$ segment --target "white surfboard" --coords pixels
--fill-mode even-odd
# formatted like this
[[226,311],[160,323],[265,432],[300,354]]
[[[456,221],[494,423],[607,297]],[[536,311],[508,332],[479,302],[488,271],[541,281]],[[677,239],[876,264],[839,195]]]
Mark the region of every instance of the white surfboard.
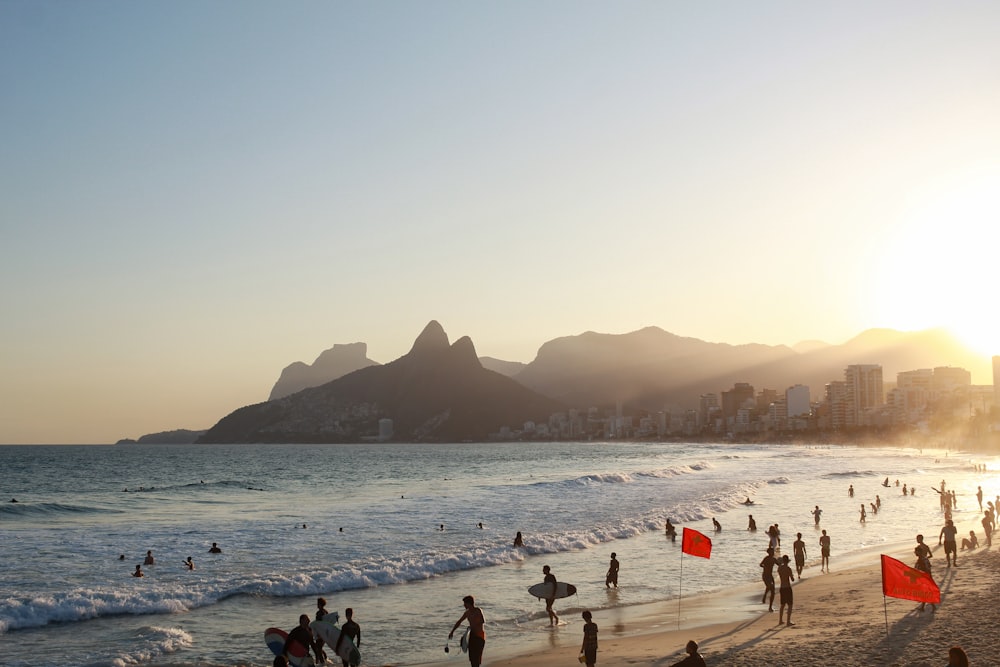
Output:
[[[313,630],[326,645],[333,649],[336,645],[341,633],[341,628],[325,619],[311,622],[310,626]],[[345,636],[337,653],[339,657],[353,667],[357,667],[360,663],[361,658],[359,649],[356,647],[350,637]]]
[[471,632],[471,626],[466,628],[460,640],[461,649],[463,653],[468,653],[469,647],[469,639]]

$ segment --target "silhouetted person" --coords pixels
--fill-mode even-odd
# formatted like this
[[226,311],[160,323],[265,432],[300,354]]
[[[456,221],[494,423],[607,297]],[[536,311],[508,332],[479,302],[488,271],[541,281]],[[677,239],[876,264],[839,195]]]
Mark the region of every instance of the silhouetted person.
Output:
[[551,569],[547,564],[543,568],[544,577],[543,582],[549,586],[549,595],[545,598],[546,602],[546,611],[550,620],[550,626],[554,626],[558,624],[559,618],[553,609],[553,605],[558,588],[558,583],[555,576],[551,573]]
[[688,655],[682,660],[671,665],[671,667],[707,667],[705,660],[698,652],[698,644],[692,640],[687,643],[685,650]]
[[[361,630],[359,624],[353,620],[353,608],[345,608],[345,615],[346,619],[341,629],[341,633],[334,648],[334,653],[338,654],[345,637],[354,643],[356,647],[360,648],[361,644]],[[343,659],[344,667],[349,667],[349,660]],[[470,640],[470,653],[472,649]]]
[[516,534],[513,544],[514,548],[519,548],[524,547],[522,535],[519,530]]
[[[768,611],[773,613],[773,602],[775,595],[775,587],[773,571],[776,561],[774,557],[774,549],[768,547],[766,555],[759,565],[762,569],[762,580],[765,586],[765,590],[762,598],[761,603],[768,601],[769,607]],[[768,595],[770,596],[769,602]]]
[[585,622],[583,630],[583,641],[581,647],[581,656],[588,667],[595,667],[598,644],[598,625],[592,621],[592,613],[588,610],[582,611],[582,617]]
[[827,530],[823,529],[819,542],[821,547],[821,571],[825,571],[829,574],[829,563],[831,539],[827,534]]
[[793,542],[793,551],[796,573],[801,577],[802,570],[803,570],[806,557],[806,546],[801,533],[797,533],[797,538],[795,542]]
[[619,562],[616,557],[616,553],[612,552],[610,559],[609,568],[606,575],[606,588],[609,588],[613,584],[617,590],[618,586]]
[[789,565],[789,558],[786,554],[782,559],[777,571],[780,580],[779,593],[779,626],[782,622],[782,615],[787,605],[787,625],[790,626],[794,625],[791,620],[793,601],[793,596],[791,582],[795,580]]

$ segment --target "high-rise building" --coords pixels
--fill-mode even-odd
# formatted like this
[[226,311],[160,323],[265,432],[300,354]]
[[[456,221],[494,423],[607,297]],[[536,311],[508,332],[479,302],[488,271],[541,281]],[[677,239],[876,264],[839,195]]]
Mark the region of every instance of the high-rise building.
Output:
[[785,390],[786,413],[788,417],[796,417],[809,414],[810,410],[810,392],[809,387],[799,384],[797,384]]
[[737,413],[741,408],[745,407],[745,403],[749,400],[749,405],[755,407],[756,405],[754,388],[751,384],[742,382],[737,382],[731,390],[722,392],[722,398],[721,405],[723,414],[726,419],[735,418]]
[[835,430],[843,428],[847,425],[847,391],[846,382],[842,381],[832,381],[825,386],[825,401],[829,411],[829,427]]
[[869,413],[885,404],[883,385],[882,369],[881,365],[867,364],[849,365],[845,370],[846,399],[845,412],[845,425],[849,427],[866,425]]

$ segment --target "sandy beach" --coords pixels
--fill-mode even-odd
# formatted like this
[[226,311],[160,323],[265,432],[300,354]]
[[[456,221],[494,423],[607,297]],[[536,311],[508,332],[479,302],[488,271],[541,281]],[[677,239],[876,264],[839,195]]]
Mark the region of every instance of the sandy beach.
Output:
[[[946,568],[943,547],[937,545],[937,528],[929,527],[925,535],[934,552],[933,575],[941,590],[942,604],[933,611],[929,605],[922,613],[917,602],[883,597],[879,553],[886,553],[910,565],[914,562],[912,545],[898,545],[842,565],[832,558],[832,573],[821,573],[818,567],[807,568],[794,586],[794,626],[778,625],[778,601],[772,614],[760,602],[762,585],[706,595],[697,599],[683,600],[680,614],[676,602],[644,605],[628,610],[606,610],[594,614],[594,621],[601,627],[598,666],[653,665],[667,667],[682,659],[687,640],[696,640],[708,665],[736,667],[851,665],[939,667],[948,663],[947,651],[953,644],[964,647],[973,666],[999,665],[994,639],[1000,616],[995,596],[1000,585],[1000,555],[994,547],[959,553],[958,567]],[[553,633],[549,645],[515,657],[491,657],[488,642],[484,664],[490,667],[546,667],[556,664],[577,664],[583,625],[574,617],[573,624]],[[467,664],[465,655],[458,654],[439,666]],[[962,535],[974,526],[962,526]]]

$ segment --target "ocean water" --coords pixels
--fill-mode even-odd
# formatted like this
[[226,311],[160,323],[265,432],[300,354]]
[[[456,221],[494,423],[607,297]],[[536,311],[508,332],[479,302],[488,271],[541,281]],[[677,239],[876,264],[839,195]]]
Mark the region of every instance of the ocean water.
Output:
[[[957,522],[966,523],[979,515],[974,494],[980,484],[989,499],[1000,493],[997,461],[953,451],[882,448],[625,443],[513,443],[448,445],[0,446],[0,665],[66,665],[265,666],[274,659],[262,640],[265,627],[293,628],[300,613],[314,614],[316,596],[326,596],[330,611],[353,607],[361,628],[364,665],[407,665],[465,657],[443,651],[449,630],[463,612],[461,597],[472,593],[487,616],[487,659],[567,637],[579,643],[582,610],[590,608],[609,633],[628,631],[616,621],[616,610],[757,581],[769,524],[779,523],[786,552],[799,531],[808,546],[807,576],[819,575],[819,528],[828,529],[833,545],[832,565],[912,538],[919,531],[935,536],[942,523],[936,488],[943,478],[958,494]],[[547,563],[559,579],[577,585],[578,595],[555,603],[566,624],[550,630],[543,603],[526,594]],[[714,542],[711,560],[686,556],[662,533],[666,519],[709,535]],[[607,591],[603,578],[612,550],[621,562],[620,589]],[[860,524],[859,506],[879,496],[883,510]],[[157,560],[142,579],[130,575],[149,549]],[[915,497],[879,485],[886,477],[917,488]],[[511,547],[516,531],[523,533],[525,549]],[[742,613],[758,613],[757,601],[748,599]],[[811,511],[818,504],[824,512],[816,528]],[[747,532],[748,513],[755,517],[759,531]],[[188,572],[181,562],[190,555],[197,569]],[[987,473],[976,472],[971,462],[987,464]],[[214,541],[224,553],[207,553]],[[713,533],[713,516],[724,529]],[[857,497],[846,497],[852,483]]]

